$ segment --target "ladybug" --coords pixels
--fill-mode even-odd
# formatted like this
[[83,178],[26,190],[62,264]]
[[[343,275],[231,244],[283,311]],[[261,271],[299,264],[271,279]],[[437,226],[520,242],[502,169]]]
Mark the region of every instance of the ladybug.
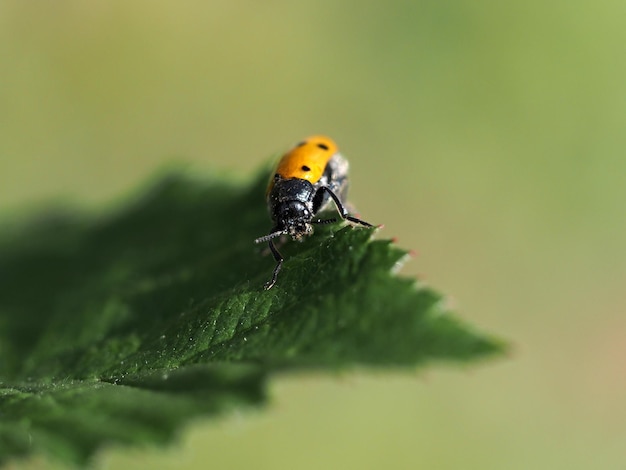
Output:
[[339,153],[336,143],[326,136],[311,136],[297,144],[280,159],[266,191],[268,209],[274,225],[269,234],[256,239],[255,243],[267,242],[277,264],[274,269],[271,279],[263,286],[267,291],[274,286],[284,259],[274,244],[274,239],[283,235],[288,235],[295,241],[313,233],[313,224],[324,224],[336,222],[336,218],[320,220],[313,216],[326,209],[334,203],[341,218],[362,226],[373,227],[370,223],[349,215],[344,205],[348,187],[348,161]]

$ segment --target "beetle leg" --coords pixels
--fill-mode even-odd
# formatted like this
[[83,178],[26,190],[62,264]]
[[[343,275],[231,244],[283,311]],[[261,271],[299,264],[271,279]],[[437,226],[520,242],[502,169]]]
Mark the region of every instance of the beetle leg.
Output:
[[271,238],[268,243],[270,249],[273,255],[275,260],[277,263],[274,269],[271,279],[264,285],[264,289],[268,290],[272,288],[276,282],[278,274],[282,268],[283,260],[282,256],[275,246],[273,241]]
[[323,185],[318,191],[324,190],[328,193],[335,203],[340,214],[343,219],[362,225],[369,227],[373,227],[373,225],[369,223],[355,217],[349,215],[347,211],[340,200],[331,189]]

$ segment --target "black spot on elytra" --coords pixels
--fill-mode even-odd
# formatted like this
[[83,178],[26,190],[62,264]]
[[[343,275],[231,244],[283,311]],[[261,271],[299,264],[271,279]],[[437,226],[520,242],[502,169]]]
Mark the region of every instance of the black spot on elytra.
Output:
[[302,170],[307,172],[311,170],[310,169],[308,166],[304,165],[301,168]]
[[329,148],[328,146],[322,143],[318,143],[317,146],[322,149],[324,150],[328,150]]

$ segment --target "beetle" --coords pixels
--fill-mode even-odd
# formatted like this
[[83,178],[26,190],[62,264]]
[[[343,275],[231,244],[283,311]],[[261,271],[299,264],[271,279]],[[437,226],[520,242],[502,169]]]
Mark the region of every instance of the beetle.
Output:
[[322,220],[313,218],[320,212],[328,208],[334,203],[342,219],[362,226],[373,227],[373,225],[349,214],[344,205],[348,187],[348,162],[339,152],[336,143],[326,136],[316,135],[307,138],[300,142],[280,158],[266,191],[267,206],[274,225],[269,234],[256,239],[255,243],[268,242],[269,248],[276,262],[272,277],[263,287],[267,290],[271,289],[275,284],[284,259],[274,244],[274,239],[283,235],[288,235],[294,240],[300,241],[303,237],[313,234],[313,224],[324,224],[336,222],[336,218]]

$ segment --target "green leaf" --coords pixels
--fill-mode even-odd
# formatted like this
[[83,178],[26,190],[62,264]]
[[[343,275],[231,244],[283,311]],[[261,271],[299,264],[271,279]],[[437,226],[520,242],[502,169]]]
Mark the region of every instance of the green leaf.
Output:
[[263,198],[266,174],[247,187],[217,180],[200,181],[176,173],[166,177],[135,202],[117,212],[98,217],[56,212],[5,234],[0,241],[0,461],[33,453],[50,454],[68,462],[85,463],[103,443],[114,442],[125,444],[168,441],[180,425],[194,417],[219,414],[236,406],[262,404],[268,374],[313,368],[335,370],[357,366],[414,368],[424,362],[443,359],[466,361],[504,350],[503,343],[476,333],[448,313],[440,295],[413,280],[396,277],[391,273],[408,254],[387,240],[371,240],[374,230],[337,224],[323,227],[302,243],[287,242],[282,249],[287,260],[274,288],[265,292],[262,285],[270,277],[274,262],[253,240],[266,233],[270,226]]

